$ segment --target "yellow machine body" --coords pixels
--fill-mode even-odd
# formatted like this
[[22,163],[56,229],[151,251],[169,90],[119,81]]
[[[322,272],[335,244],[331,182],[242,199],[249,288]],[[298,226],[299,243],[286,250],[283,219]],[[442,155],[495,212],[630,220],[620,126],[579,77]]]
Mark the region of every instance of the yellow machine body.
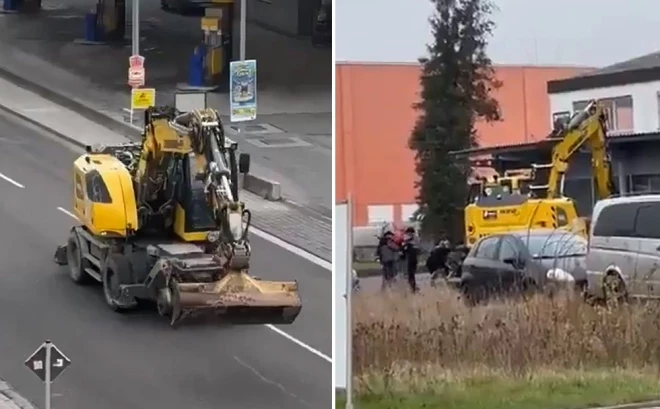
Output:
[[481,204],[470,204],[465,209],[465,231],[466,243],[469,247],[479,239],[488,235],[532,228],[561,228],[570,230],[580,234],[586,235],[586,231],[576,220],[578,216],[575,206],[572,200],[568,198],[548,199],[529,199],[525,201],[508,202]]
[[138,227],[137,211],[132,179],[130,174],[123,164],[113,156],[105,154],[97,155],[82,155],[74,162],[73,171],[73,195],[74,213],[77,217],[89,230],[92,234],[103,237],[127,237],[129,230]]

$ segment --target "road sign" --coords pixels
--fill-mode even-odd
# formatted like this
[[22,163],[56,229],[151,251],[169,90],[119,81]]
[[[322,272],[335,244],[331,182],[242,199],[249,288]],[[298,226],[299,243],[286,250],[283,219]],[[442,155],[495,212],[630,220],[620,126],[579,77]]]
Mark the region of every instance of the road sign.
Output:
[[133,55],[129,57],[129,66],[132,67],[144,67],[144,65],[145,57],[144,57],[140,55]]
[[[71,365],[71,361],[54,345],[50,341],[46,341],[25,361],[25,365],[44,382],[52,382],[67,368]],[[48,365],[50,367],[50,371],[46,371]]]
[[129,58],[128,81],[128,85],[134,88],[140,87],[145,84],[145,72],[144,65],[145,57],[138,55],[133,55]]
[[150,89],[134,88],[131,93],[131,110],[145,110],[151,106],[155,106],[155,101],[156,89]]
[[237,122],[250,121],[256,119],[257,113],[257,64],[256,60],[247,60],[245,61],[234,61],[230,62],[230,70],[229,77],[230,87],[230,122]]

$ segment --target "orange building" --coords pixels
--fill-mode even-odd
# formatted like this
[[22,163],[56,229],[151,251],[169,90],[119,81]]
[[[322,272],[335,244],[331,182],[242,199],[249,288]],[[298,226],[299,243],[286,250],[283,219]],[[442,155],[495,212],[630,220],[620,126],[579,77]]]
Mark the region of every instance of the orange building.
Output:
[[[414,155],[407,144],[418,114],[411,106],[419,99],[419,80],[420,68],[419,64],[347,63],[337,62],[336,67],[336,199],[343,202],[351,191],[354,206],[354,224],[360,226],[373,222],[406,220],[415,210],[415,188]],[[477,125],[480,146],[506,145],[537,140],[545,137],[550,132],[550,109],[546,86],[548,81],[571,77],[593,69],[580,67],[514,66],[496,65],[496,77],[504,84],[493,96],[499,101],[503,119],[498,123]]]

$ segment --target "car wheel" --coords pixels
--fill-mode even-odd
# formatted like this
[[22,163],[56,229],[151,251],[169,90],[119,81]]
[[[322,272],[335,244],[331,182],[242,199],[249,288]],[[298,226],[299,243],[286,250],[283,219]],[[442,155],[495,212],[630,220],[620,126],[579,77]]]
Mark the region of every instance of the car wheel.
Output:
[[616,304],[621,303],[626,301],[627,295],[626,291],[625,284],[621,278],[618,274],[607,274],[603,281],[603,292],[606,303],[611,304]]

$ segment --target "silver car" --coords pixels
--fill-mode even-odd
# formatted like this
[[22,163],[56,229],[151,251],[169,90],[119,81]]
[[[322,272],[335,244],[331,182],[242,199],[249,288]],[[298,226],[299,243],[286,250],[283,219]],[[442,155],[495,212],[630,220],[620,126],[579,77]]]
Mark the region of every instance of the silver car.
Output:
[[586,267],[588,271],[589,289],[593,295],[607,299],[624,299],[628,297],[660,298],[660,194],[646,194],[645,195],[610,198],[597,202],[593,210]]

